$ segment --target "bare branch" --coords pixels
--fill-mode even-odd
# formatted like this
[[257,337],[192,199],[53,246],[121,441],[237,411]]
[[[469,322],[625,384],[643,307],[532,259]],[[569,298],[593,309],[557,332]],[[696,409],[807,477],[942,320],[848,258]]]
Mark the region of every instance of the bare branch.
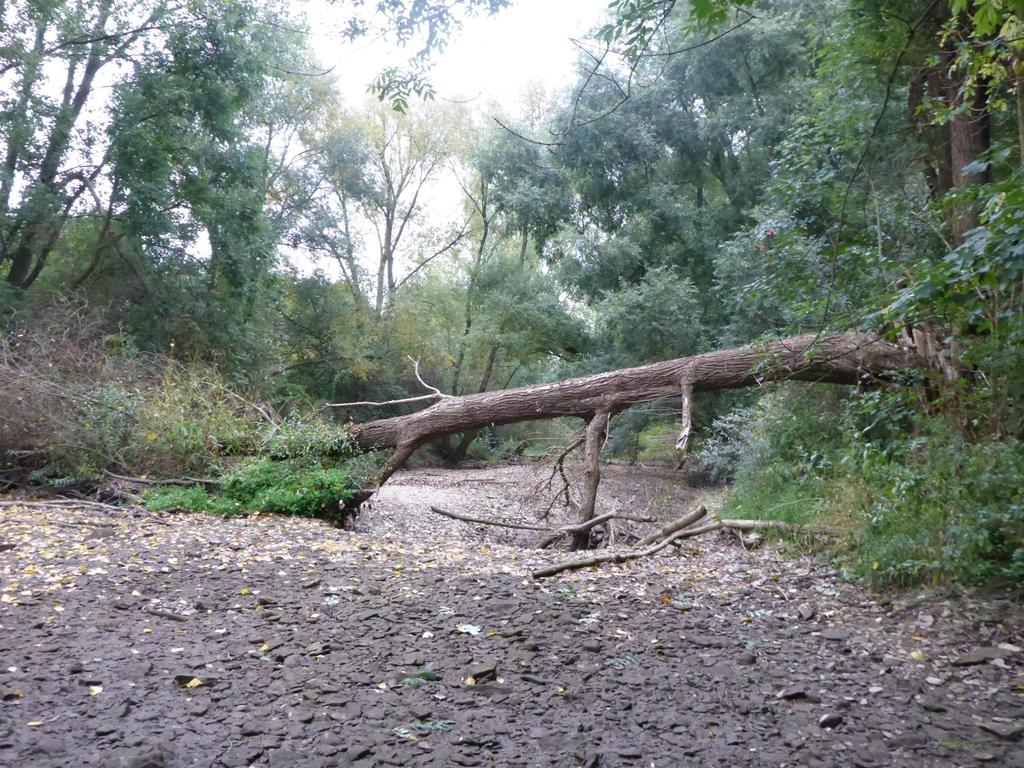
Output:
[[432,386],[425,382],[421,376],[419,370],[419,358],[414,359],[410,356],[406,357],[414,364],[414,374],[421,385],[430,390],[437,396],[441,398],[451,398],[452,396],[441,392],[438,388]]
[[339,403],[328,403],[323,407],[334,408],[361,407],[374,407],[430,401],[440,399],[444,395],[431,393],[433,394],[382,401],[358,401]]

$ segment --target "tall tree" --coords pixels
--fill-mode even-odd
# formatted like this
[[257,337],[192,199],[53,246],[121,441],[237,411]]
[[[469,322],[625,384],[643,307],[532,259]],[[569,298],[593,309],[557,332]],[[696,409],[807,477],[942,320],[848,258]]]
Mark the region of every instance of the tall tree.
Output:
[[168,7],[158,0],[97,0],[73,4],[24,1],[4,10],[13,19],[0,30],[0,72],[12,84],[0,118],[0,128],[5,146],[0,174],[0,264],[7,263],[7,282],[25,289],[36,281],[80,198],[97,203],[96,183],[108,160],[97,134],[97,125],[90,119],[99,73],[126,64],[167,21]]

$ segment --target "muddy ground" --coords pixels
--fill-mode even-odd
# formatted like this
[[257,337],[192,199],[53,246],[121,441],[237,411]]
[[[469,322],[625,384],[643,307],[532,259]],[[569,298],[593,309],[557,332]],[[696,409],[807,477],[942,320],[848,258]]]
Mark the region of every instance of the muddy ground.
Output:
[[[536,551],[541,534],[464,523],[429,512],[428,507],[534,524],[550,500],[546,466],[525,465],[467,471],[422,470],[399,473],[347,532],[316,521],[258,517],[226,520],[192,515],[164,516],[89,508],[0,506],[0,765],[5,766],[497,766],[1024,766],[1024,609],[1009,595],[878,595],[842,581],[827,566],[768,546],[747,550],[726,533],[699,537],[655,558],[535,581],[530,570],[565,559],[565,551]],[[604,508],[671,518],[702,502],[714,507],[722,493],[681,487],[670,471],[610,466],[602,486]],[[646,526],[620,523],[612,533],[620,545]],[[554,528],[565,519],[557,504],[548,521]]]

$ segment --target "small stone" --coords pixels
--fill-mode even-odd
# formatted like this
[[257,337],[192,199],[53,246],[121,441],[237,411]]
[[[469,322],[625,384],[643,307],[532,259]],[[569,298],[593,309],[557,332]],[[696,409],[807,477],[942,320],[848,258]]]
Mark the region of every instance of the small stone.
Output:
[[493,659],[488,659],[475,664],[470,665],[463,676],[465,678],[471,677],[477,682],[492,679],[496,676],[497,661]]
[[737,660],[737,664],[743,666],[751,666],[756,664],[757,658],[755,654],[750,652],[748,652],[739,656]]
[[924,733],[906,733],[897,735],[888,740],[888,746],[895,749],[902,748],[909,748],[921,746],[928,742],[928,738]]
[[920,699],[921,706],[927,711],[938,713],[946,712],[947,708],[943,702],[943,701],[935,697],[926,696]]
[[374,749],[373,746],[367,745],[353,745],[345,752],[345,760],[349,763],[354,763],[354,762],[372,754]]
[[1012,654],[1006,649],[995,647],[979,647],[955,659],[950,663],[954,666],[969,666],[978,665],[996,659],[1004,659]]
[[602,648],[602,644],[600,640],[596,639],[588,639],[582,643],[582,649],[585,651],[595,653],[600,652]]
[[263,729],[260,723],[253,721],[248,721],[241,726],[241,736],[257,736],[263,734]]
[[126,768],[167,768],[167,763],[161,750],[153,750],[135,756],[128,759],[126,763]]
[[1018,740],[1024,732],[1024,728],[1018,723],[1012,722],[1008,723],[992,721],[993,722],[983,723],[980,727],[984,730],[1004,740]]
[[300,586],[305,589],[311,589],[316,587],[321,584],[321,579],[316,577],[303,581]]
[[409,706],[410,713],[418,720],[424,720],[430,717],[432,713],[432,708],[429,703],[423,702],[416,702]]
[[290,768],[307,763],[308,759],[306,755],[300,754],[287,749],[276,749],[269,752],[269,763],[272,768]]
[[195,700],[190,703],[188,710],[189,714],[193,716],[202,716],[208,713],[209,707],[209,702],[202,700]]
[[782,689],[776,696],[776,698],[787,700],[803,699],[807,697],[807,692],[805,688],[797,686]]
[[263,750],[257,746],[240,746],[230,749],[220,757],[220,761],[229,768],[245,768],[256,762],[263,752]]
[[846,641],[850,636],[850,632],[848,629],[841,627],[830,627],[822,631],[822,638],[831,641]]
[[277,747],[281,742],[281,736],[274,734],[263,734],[260,738],[259,745],[262,750],[273,749]]
[[299,707],[288,711],[288,718],[293,721],[303,723],[309,723],[314,719],[314,715],[312,711],[303,707]]
[[818,722],[819,726],[823,728],[835,728],[843,722],[843,716],[836,712],[830,712],[821,717]]
[[811,603],[800,603],[797,609],[799,617],[803,620],[806,621],[813,619],[816,614],[816,609]]
[[68,671],[72,674],[79,674],[84,671],[84,665],[80,662],[75,661],[71,664]]

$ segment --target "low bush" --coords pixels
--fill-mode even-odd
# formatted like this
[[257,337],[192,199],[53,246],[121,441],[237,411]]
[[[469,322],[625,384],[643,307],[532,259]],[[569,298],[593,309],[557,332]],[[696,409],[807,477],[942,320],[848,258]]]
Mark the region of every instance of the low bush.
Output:
[[189,487],[164,485],[144,494],[144,501],[147,507],[156,511],[174,510],[212,513],[225,516],[261,513],[323,518],[339,521],[343,516],[341,502],[351,497],[358,488],[357,479],[348,467],[326,467],[320,464],[289,460],[283,461],[264,458],[247,460],[221,478],[216,493],[198,485]]

